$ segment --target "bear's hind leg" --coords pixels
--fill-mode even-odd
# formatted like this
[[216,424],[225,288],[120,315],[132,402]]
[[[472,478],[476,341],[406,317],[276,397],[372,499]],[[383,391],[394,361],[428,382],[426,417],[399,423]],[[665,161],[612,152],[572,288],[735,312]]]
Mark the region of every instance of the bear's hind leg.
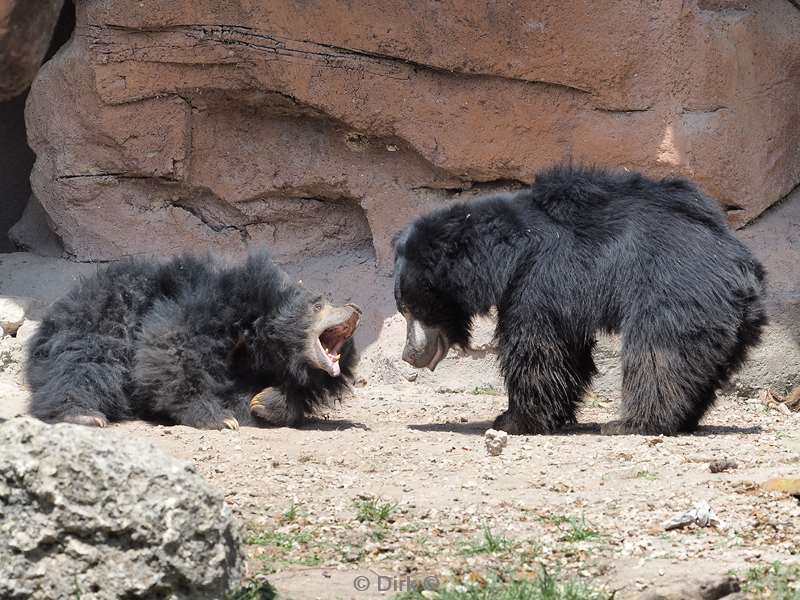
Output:
[[50,339],[43,339],[32,350],[29,359],[27,374],[32,393],[29,409],[32,415],[46,422],[62,422],[106,428],[110,420],[124,419],[129,416],[129,404],[126,388],[129,382],[129,347],[124,339],[99,335],[76,335],[67,340],[65,333]]
[[511,434],[538,434],[551,433],[566,425],[576,422],[577,407],[586,391],[596,370],[592,357],[593,339],[574,341],[561,340],[556,334],[545,338],[540,325],[534,335],[526,336],[504,334],[501,338],[501,365],[509,398],[509,409],[495,419],[493,427]]
[[132,374],[135,391],[133,404],[138,415],[166,418],[178,424],[201,429],[239,429],[239,423],[232,409],[238,398],[229,374],[226,359],[228,351],[224,338],[198,331],[192,325],[192,321],[177,304],[165,301],[156,304],[143,325],[137,343]]
[[670,435],[694,430],[702,417],[714,402],[715,382],[719,368],[709,363],[709,358],[700,351],[692,352],[690,343],[682,343],[679,339],[669,342],[669,336],[664,336],[656,343],[639,336],[627,336],[624,342],[623,355],[622,414],[620,420],[608,422],[600,429],[604,435],[638,434],[643,435]]

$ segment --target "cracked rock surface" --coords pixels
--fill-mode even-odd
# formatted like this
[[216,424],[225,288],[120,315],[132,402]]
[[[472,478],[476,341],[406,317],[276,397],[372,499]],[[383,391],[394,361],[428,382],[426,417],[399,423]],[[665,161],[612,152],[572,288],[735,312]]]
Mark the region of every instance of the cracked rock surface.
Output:
[[287,261],[353,248],[370,250],[381,267],[391,266],[390,239],[397,229],[420,211],[481,191],[508,189],[530,180],[538,169],[565,158],[646,171],[652,175],[682,174],[693,177],[725,204],[735,226],[748,222],[800,183],[800,159],[793,142],[800,133],[796,105],[800,81],[787,75],[800,68],[800,11],[789,2],[763,3],[692,1],[647,4],[609,2],[526,3],[503,6],[493,2],[354,3],[276,1],[266,10],[255,0],[227,3],[181,0],[169,3],[78,0],[76,35],[36,78],[27,111],[30,144],[38,156],[31,184],[68,256],[81,260],[105,260],[140,254],[170,254],[181,250],[210,248],[236,254],[252,243],[267,243],[278,258]]
[[187,462],[174,460],[145,441],[124,440],[118,433],[71,425],[50,426],[29,418],[13,418],[0,425],[0,597],[7,599],[100,598],[126,598],[217,599],[239,584],[243,565],[238,531],[229,508],[223,503],[222,494],[212,489]]

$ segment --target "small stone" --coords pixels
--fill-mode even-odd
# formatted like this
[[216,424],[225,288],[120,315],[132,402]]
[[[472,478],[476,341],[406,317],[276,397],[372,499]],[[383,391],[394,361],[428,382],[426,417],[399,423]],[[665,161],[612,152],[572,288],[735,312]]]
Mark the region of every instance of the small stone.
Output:
[[730,470],[734,470],[738,468],[738,464],[734,461],[727,458],[712,461],[709,465],[710,472],[715,473],[719,473],[724,472]]
[[31,339],[38,329],[40,325],[40,322],[26,319],[16,331],[16,338],[19,343],[25,345]]
[[508,442],[508,436],[507,432],[490,429],[484,433],[484,439],[488,454],[492,456],[497,456],[502,453]]
[[683,528],[693,524],[702,527],[713,527],[721,530],[727,528],[726,524],[719,519],[709,504],[705,501],[699,501],[692,510],[674,516],[667,522],[663,526],[666,531]]
[[23,297],[4,296],[6,297],[0,297],[0,325],[6,334],[14,336],[25,320],[26,315],[34,303],[34,299]]
[[784,400],[785,405],[791,410],[796,412],[800,412],[800,386],[797,386],[790,392]]

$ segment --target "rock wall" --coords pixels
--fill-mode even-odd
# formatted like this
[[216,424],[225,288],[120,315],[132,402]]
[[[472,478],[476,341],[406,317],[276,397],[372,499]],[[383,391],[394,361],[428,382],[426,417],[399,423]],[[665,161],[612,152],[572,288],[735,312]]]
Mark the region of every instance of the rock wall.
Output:
[[44,0],[37,2],[14,0],[0,0],[0,253],[11,252],[16,248],[7,235],[9,230],[21,217],[31,195],[29,179],[35,156],[27,143],[24,116],[28,88],[42,62],[54,53],[54,49],[66,42],[74,24],[72,17],[74,12],[65,7],[58,13],[64,0]]
[[696,179],[727,206],[733,225],[744,225],[800,183],[800,156],[795,145],[800,133],[800,10],[790,1],[750,2],[745,0],[525,1],[509,4],[428,0],[414,3],[358,2],[264,2],[77,0],[77,29],[70,43],[39,72],[27,109],[29,139],[38,156],[32,176],[33,189],[69,256],[79,260],[108,260],[130,255],[208,248],[236,254],[252,243],[266,243],[285,261],[355,248],[372,248],[380,267],[389,267],[391,235],[418,212],[464,194],[516,186],[551,162],[567,158],[644,171],[652,175],[683,174]]
[[31,83],[45,55],[64,0],[38,0],[34,3],[27,0],[0,0],[0,102],[7,100],[23,92]]

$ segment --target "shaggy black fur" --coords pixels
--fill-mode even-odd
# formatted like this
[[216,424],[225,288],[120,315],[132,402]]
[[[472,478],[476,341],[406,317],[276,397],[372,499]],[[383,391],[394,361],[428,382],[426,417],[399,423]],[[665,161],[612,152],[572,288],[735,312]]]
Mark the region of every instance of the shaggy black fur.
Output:
[[748,349],[757,343],[766,318],[763,303],[764,271],[745,246],[733,236],[717,203],[684,179],[651,180],[640,175],[562,165],[540,174],[530,189],[449,206],[417,219],[396,240],[395,293],[399,311],[444,331],[450,343],[465,346],[469,343],[471,318],[497,307],[499,320],[496,335],[510,408],[496,419],[495,427],[514,433],[546,433],[575,421],[576,409],[596,370],[591,355],[597,331],[620,332],[623,339],[623,392],[621,420],[606,424],[604,433],[673,433],[693,430],[714,401],[715,392],[744,361]]
[[95,424],[135,417],[167,420],[194,427],[219,428],[231,417],[248,423],[248,402],[254,394],[269,386],[279,389],[286,403],[287,424],[296,424],[317,406],[340,396],[350,382],[357,355],[351,338],[342,349],[340,378],[311,367],[306,357],[307,333],[315,312],[322,306],[321,298],[295,284],[262,253],[255,253],[240,265],[223,265],[208,257],[185,256],[165,262],[137,260],[115,263],[85,280],[52,307],[30,345],[26,374],[33,393],[30,412],[43,420],[85,422],[87,417],[96,417]]

